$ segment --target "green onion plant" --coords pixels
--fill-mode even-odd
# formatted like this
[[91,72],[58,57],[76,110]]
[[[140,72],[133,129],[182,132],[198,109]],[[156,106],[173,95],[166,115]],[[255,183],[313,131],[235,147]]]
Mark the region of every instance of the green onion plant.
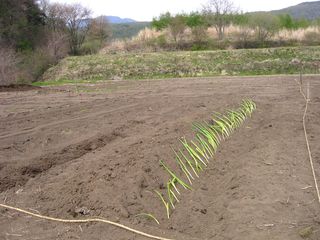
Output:
[[183,147],[177,150],[173,149],[176,164],[183,174],[189,183],[189,184],[180,177],[162,161],[159,161],[161,165],[169,175],[170,177],[166,185],[167,191],[168,203],[160,192],[156,191],[155,192],[160,198],[166,209],[167,217],[170,218],[170,208],[175,209],[175,204],[179,202],[179,200],[176,194],[181,195],[177,185],[183,186],[182,187],[187,190],[192,190],[191,186],[196,177],[199,177],[199,173],[205,169],[208,165],[216,152],[218,147],[221,142],[229,137],[236,129],[240,127],[247,117],[250,117],[256,108],[256,104],[250,99],[244,99],[241,103],[239,108],[234,110],[227,110],[225,115],[215,112],[212,114],[210,121],[197,122],[193,124],[193,129],[195,132],[195,139],[188,141],[184,138],[179,139]]

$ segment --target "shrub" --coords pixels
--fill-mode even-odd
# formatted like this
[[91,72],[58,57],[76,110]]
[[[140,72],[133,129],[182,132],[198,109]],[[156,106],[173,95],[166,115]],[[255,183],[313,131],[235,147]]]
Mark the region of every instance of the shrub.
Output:
[[244,26],[240,26],[238,31],[235,31],[234,35],[233,33],[233,37],[235,38],[235,41],[233,45],[234,48],[247,48],[249,45],[248,41],[249,43],[252,33],[252,29],[249,28]]
[[163,34],[162,34],[156,38],[156,44],[161,48],[165,48],[168,44],[168,42],[166,36]]
[[54,57],[49,55],[47,49],[45,48],[39,48],[33,51],[23,52],[21,55],[21,63],[20,61],[19,66],[20,74],[19,72],[18,82],[23,83],[31,83],[39,80],[47,69],[57,63],[57,61]]
[[157,31],[162,30],[168,27],[172,18],[171,14],[168,12],[164,14],[162,14],[157,18],[153,18],[151,25],[153,29],[154,27]]
[[275,16],[271,14],[265,13],[258,13],[250,16],[249,22],[249,26],[255,30],[255,32],[257,40],[261,42],[261,45],[264,45],[265,42],[269,40],[273,37],[275,33],[279,31],[280,25],[278,17]]
[[100,40],[97,39],[95,40],[86,41],[81,47],[79,51],[79,55],[89,55],[98,53],[100,49],[101,49],[103,44]]
[[17,80],[17,70],[18,58],[14,50],[13,49],[2,46],[0,46],[0,86],[10,85],[11,84],[15,84]]
[[172,18],[169,24],[169,28],[171,36],[172,36],[175,43],[178,43],[187,27],[186,22],[186,18],[182,15],[176,15],[176,16]]
[[191,51],[199,51],[208,50],[209,48],[207,43],[199,43],[198,42],[194,43],[191,47]]

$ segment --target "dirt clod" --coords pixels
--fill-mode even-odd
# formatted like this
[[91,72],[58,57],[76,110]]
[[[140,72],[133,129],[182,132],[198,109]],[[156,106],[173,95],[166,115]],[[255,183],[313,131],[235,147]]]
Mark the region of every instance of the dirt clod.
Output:
[[84,207],[79,207],[75,208],[75,213],[83,215],[89,215],[90,211],[88,208]]

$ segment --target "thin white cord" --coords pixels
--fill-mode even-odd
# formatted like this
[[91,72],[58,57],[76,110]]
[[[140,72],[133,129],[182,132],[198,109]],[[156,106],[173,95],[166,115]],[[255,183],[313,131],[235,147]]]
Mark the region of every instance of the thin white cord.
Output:
[[307,92],[307,96],[303,93],[302,88],[302,77],[300,74],[300,92],[303,97],[304,97],[305,101],[305,109],[303,117],[303,126],[305,137],[307,147],[309,158],[311,168],[313,176],[315,186],[319,204],[320,204],[320,194],[316,176],[314,168],[314,165],[311,152],[310,146],[307,133],[306,126],[306,117],[308,108],[308,104],[310,101],[309,97],[310,89],[309,84],[308,82]]
[[163,240],[174,240],[172,239],[171,239],[160,237],[145,233],[141,231],[136,230],[121,224],[104,219],[100,218],[82,219],[65,219],[55,218],[38,214],[33,213],[22,209],[3,204],[0,203],[0,207],[16,211],[35,217],[47,220],[65,223],[80,223],[97,222],[101,222],[107,224],[113,225],[126,230],[152,239]]

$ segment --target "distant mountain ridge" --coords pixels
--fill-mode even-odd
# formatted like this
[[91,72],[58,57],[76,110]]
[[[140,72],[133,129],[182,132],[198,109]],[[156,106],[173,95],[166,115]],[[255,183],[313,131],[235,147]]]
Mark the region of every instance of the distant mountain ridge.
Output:
[[298,19],[304,18],[309,20],[313,20],[319,18],[320,18],[320,1],[314,1],[312,2],[304,2],[294,6],[292,6],[278,10],[269,11],[271,12],[269,13],[278,14],[288,14],[292,16],[293,18]]
[[138,22],[134,20],[129,18],[121,18],[117,16],[105,16],[105,17],[108,21],[109,23],[114,24],[130,23],[133,23]]
[[130,22],[128,23],[117,23],[111,24],[112,30],[113,35],[112,36],[113,39],[123,39],[130,38],[137,35],[140,31],[151,26],[150,22]]
[[[292,16],[293,18],[298,19],[304,18],[309,20],[313,20],[319,18],[320,18],[320,1],[312,1],[310,2],[303,2],[299,4],[285,8],[277,10],[273,10],[269,11],[270,13],[277,14],[288,14]],[[139,23],[139,22],[133,19],[129,18],[122,18],[118,16],[104,16],[108,21],[109,23],[114,24],[122,24],[135,23]]]
[[[122,18],[115,16],[103,16],[105,15],[101,16],[106,19],[110,25],[112,30],[112,39],[119,39],[130,38],[138,34],[140,30],[141,30],[147,27],[150,27],[151,23],[152,22],[139,22],[129,18]],[[81,23],[82,27],[86,26],[95,18],[87,18],[89,19],[85,19],[81,20]]]

